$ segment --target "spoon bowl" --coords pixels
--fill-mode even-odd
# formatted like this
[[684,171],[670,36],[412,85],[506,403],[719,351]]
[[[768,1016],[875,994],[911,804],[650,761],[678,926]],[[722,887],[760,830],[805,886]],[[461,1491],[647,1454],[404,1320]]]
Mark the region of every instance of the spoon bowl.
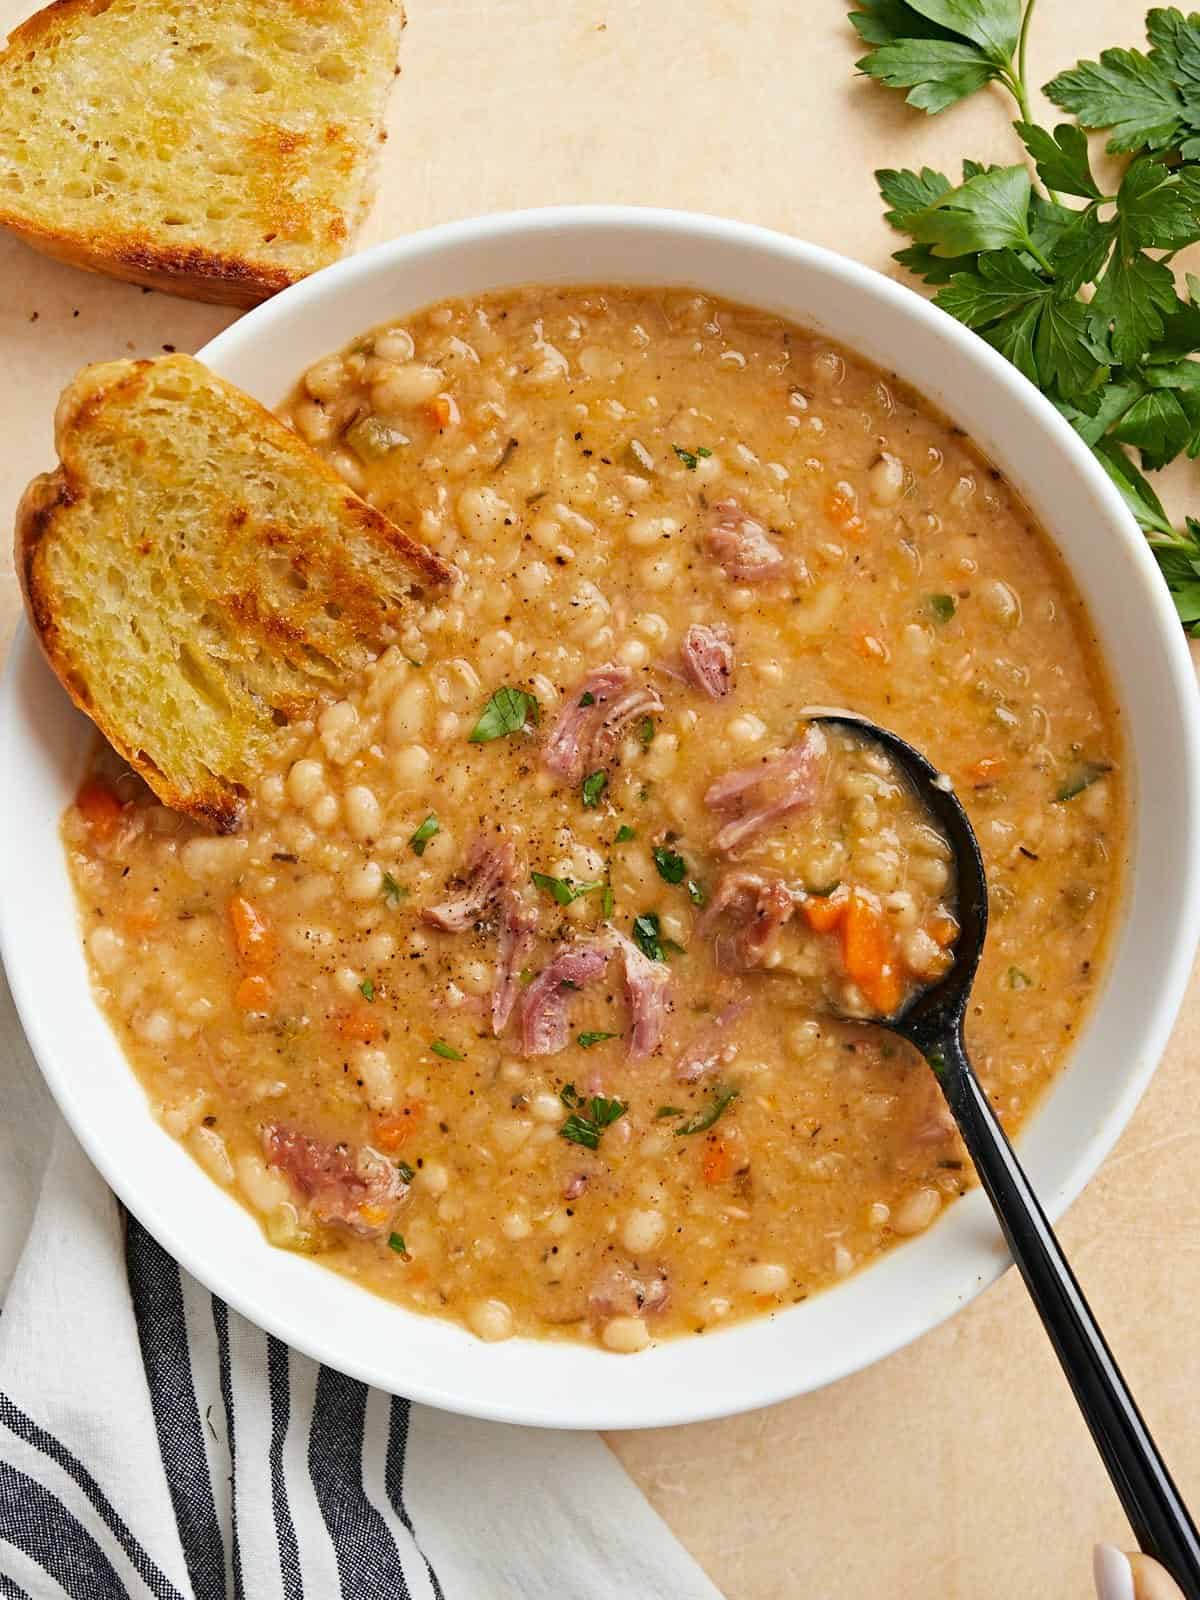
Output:
[[814,709],[807,712],[808,721],[839,726],[878,744],[897,764],[951,849],[956,869],[958,934],[948,971],[879,1024],[915,1045],[930,1065],[1111,1478],[1141,1549],[1161,1562],[1190,1600],[1200,1600],[1200,1537],[988,1097],[969,1062],[964,1036],[964,1020],[987,931],[988,901],[985,865],[972,825],[948,778],[920,751],[894,733],[850,711]]

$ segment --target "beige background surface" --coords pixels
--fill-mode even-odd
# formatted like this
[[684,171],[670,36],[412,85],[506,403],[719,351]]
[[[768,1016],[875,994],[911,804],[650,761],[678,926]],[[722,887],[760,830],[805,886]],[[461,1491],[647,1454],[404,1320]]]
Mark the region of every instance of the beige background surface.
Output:
[[[412,0],[380,197],[362,242],[482,211],[569,201],[623,201],[704,209],[771,225],[839,249],[886,271],[896,241],[882,223],[871,170],[878,165],[952,165],[961,155],[1011,161],[1006,105],[997,92],[931,120],[853,75],[855,44],[839,0]],[[822,1393],[727,1422],[616,1437],[611,1443],[662,1514],[732,1600],[1047,1596],[1071,1600],[1091,1594],[1088,1551],[1095,1538],[1127,1538],[1121,1514],[1019,1283],[1011,1274],[963,1315],[897,1356]],[[1193,1417],[1200,1367],[1195,1315],[1200,1308],[1200,1081],[1192,1068],[1200,1032],[1200,982],[1153,1086],[1114,1154],[1065,1221],[1062,1237],[1183,1487],[1200,1506],[1200,1436]],[[7,519],[27,478],[50,463],[53,402],[68,377],[87,360],[200,346],[230,315],[82,275],[0,237],[0,519]],[[1108,44],[1141,42],[1141,0],[1041,0],[1030,60],[1037,81]],[[7,558],[0,579],[0,650],[7,645],[20,607]],[[1175,477],[1174,509],[1197,499],[1194,467]],[[0,0],[0,30],[33,9],[25,0]]]

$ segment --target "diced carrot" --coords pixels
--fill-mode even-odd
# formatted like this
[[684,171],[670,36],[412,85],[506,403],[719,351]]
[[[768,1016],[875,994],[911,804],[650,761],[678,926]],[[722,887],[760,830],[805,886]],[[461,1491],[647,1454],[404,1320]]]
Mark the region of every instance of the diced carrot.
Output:
[[845,901],[842,923],[842,960],[847,975],[860,986],[874,983],[887,961],[888,953],[887,929],[881,913],[871,899],[857,889],[852,891]]
[[969,765],[966,770],[966,775],[974,787],[986,787],[1004,775],[1008,764],[1003,756],[987,756]]
[[709,1135],[705,1141],[705,1150],[702,1166],[702,1172],[705,1183],[712,1185],[717,1185],[728,1181],[733,1171],[733,1153],[727,1141],[714,1135]]
[[238,957],[245,967],[253,971],[266,967],[274,960],[276,952],[275,935],[268,920],[252,902],[240,896],[233,896],[229,902],[229,911]]
[[948,948],[954,941],[958,934],[959,929],[956,920],[947,914],[939,914],[930,918],[923,929],[933,941],[942,949]]
[[416,1132],[422,1121],[425,1109],[422,1102],[414,1101],[404,1106],[400,1114],[385,1119],[378,1124],[375,1135],[375,1142],[382,1150],[390,1152],[397,1150]]
[[857,889],[848,896],[842,926],[842,959],[846,973],[862,990],[874,1009],[883,1016],[895,1011],[903,997],[903,987],[898,969],[892,959],[891,939],[887,924],[874,902]]
[[839,926],[845,913],[847,902],[845,897],[839,898],[810,896],[801,903],[802,912],[810,928],[819,933],[830,932]]
[[85,823],[96,839],[106,841],[113,837],[121,821],[123,808],[117,796],[107,784],[98,779],[87,779],[76,794],[75,805]]
[[381,1026],[377,1018],[362,1010],[339,1013],[335,1020],[335,1030],[340,1038],[348,1041],[368,1044],[372,1043],[379,1037]]
[[234,1001],[237,1008],[244,1011],[261,1013],[269,1010],[272,996],[270,985],[265,976],[256,973],[244,977],[239,983],[235,992]]
[[427,405],[427,414],[432,425],[440,431],[449,426],[458,424],[462,418],[455,397],[448,393],[440,393],[432,398]]
[[895,965],[890,962],[885,965],[876,979],[864,989],[872,1006],[880,1017],[888,1017],[898,1009],[904,997],[904,986],[900,973]]

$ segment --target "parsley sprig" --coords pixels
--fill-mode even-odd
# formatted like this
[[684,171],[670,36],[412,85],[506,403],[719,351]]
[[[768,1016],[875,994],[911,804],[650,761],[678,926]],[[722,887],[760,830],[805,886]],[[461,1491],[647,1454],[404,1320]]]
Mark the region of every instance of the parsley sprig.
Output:
[[567,1083],[560,1092],[560,1098],[570,1113],[559,1129],[559,1135],[567,1141],[593,1150],[597,1149],[604,1130],[625,1113],[628,1107],[618,1099],[598,1096],[587,1097],[579,1095],[573,1083]]
[[[1149,50],[1110,49],[1057,75],[1043,89],[1050,101],[1077,119],[1048,129],[1032,120],[1025,58],[1035,0],[862,0],[849,19],[870,49],[857,66],[885,85],[906,90],[907,102],[931,115],[994,82],[1011,94],[1019,114],[1013,126],[1025,154],[1020,164],[993,167],[965,160],[960,183],[930,168],[876,172],[889,223],[913,241],[894,257],[936,289],[935,303],[986,339],[1048,396],[1095,453],[1145,533],[1186,627],[1200,635],[1200,518],[1175,528],[1146,477],[1181,455],[1200,456],[1200,281],[1188,273],[1182,294],[1170,265],[1177,251],[1200,240],[1200,14],[1156,7],[1146,17]],[[1106,192],[1091,168],[1086,130],[1106,129],[1108,152],[1128,158],[1113,193]]]

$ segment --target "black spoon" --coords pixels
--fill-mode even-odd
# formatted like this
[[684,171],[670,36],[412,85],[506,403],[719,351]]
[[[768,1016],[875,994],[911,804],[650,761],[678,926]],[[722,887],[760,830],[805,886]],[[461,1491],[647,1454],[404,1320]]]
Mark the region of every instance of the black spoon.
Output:
[[1164,1566],[1190,1600],[1200,1600],[1200,1538],[1034,1192],[967,1057],[963,1032],[966,1006],[982,952],[989,908],[984,863],[971,823],[949,783],[919,751],[893,733],[849,712],[810,713],[812,721],[836,724],[880,744],[900,766],[952,848],[957,872],[957,916],[960,929],[950,970],[883,1024],[918,1048],[934,1072],[1027,1287],[1098,1448],[1141,1549]]

